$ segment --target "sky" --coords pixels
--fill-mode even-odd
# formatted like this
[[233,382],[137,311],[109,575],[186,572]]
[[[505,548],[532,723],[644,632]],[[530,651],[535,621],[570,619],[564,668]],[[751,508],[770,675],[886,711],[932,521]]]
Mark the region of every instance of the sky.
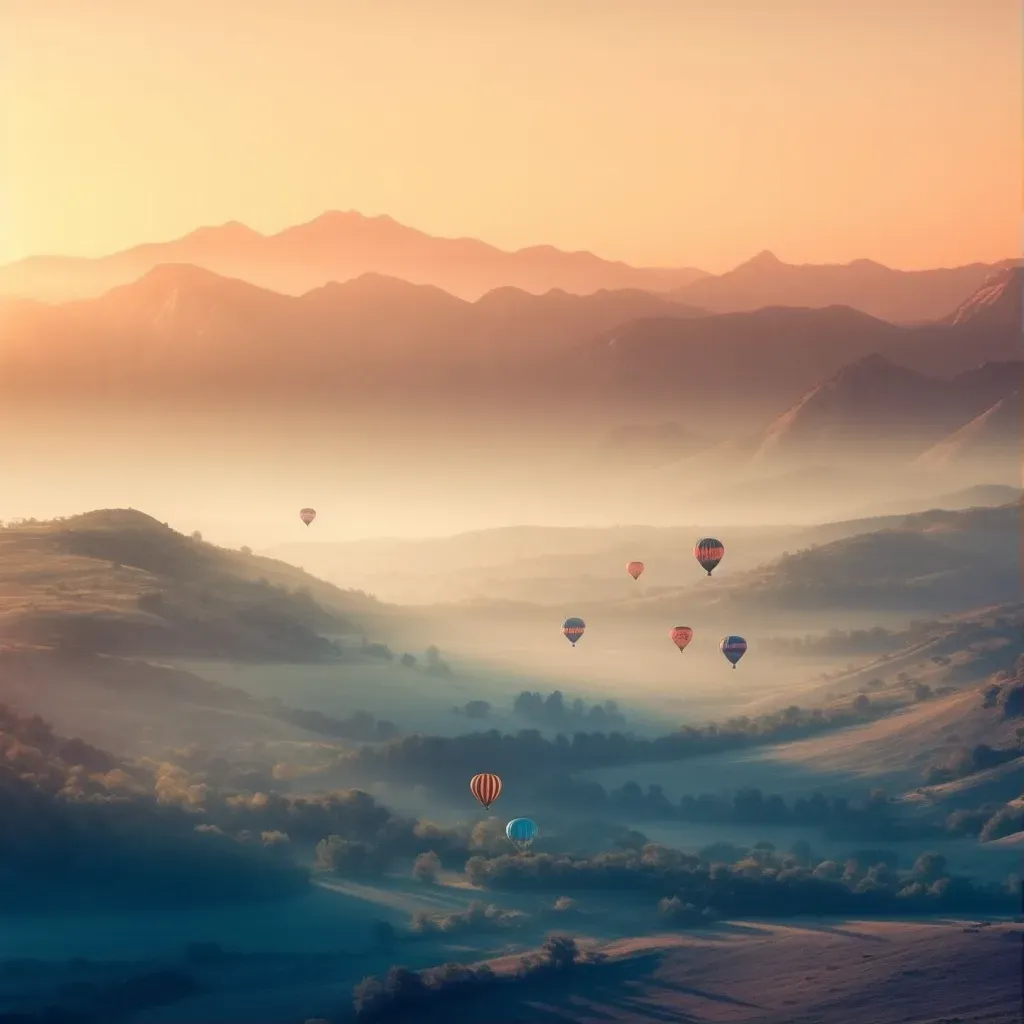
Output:
[[520,0],[515,5],[445,0],[0,0],[0,262],[35,254],[98,255],[234,219],[270,233],[336,208],[384,215],[437,235],[478,237],[507,249],[544,243],[646,265],[691,265],[718,273],[767,248],[788,262],[842,262],[866,256],[902,269],[996,260],[1020,251],[1021,19],[1019,0]]

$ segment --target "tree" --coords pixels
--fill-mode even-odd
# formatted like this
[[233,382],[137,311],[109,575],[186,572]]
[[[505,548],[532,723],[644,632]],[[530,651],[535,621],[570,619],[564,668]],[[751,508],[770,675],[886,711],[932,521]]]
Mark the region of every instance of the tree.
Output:
[[251,556],[253,552],[252,551],[251,547],[244,545],[240,549],[240,553],[245,556]]
[[192,540],[200,544],[203,540],[203,537],[200,531],[197,530],[192,532],[191,537]]
[[436,882],[439,873],[441,869],[441,863],[436,851],[427,851],[417,856],[413,866],[413,877],[420,881],[432,883]]
[[569,968],[579,961],[580,953],[576,941],[572,937],[564,935],[550,935],[541,948],[541,956],[556,970],[564,970]]
[[474,719],[482,719],[487,718],[491,710],[491,705],[486,700],[473,700],[465,704],[464,711],[467,718]]
[[417,660],[415,656],[409,653],[406,653],[401,656],[400,661],[401,666],[406,667],[411,667],[415,666]]

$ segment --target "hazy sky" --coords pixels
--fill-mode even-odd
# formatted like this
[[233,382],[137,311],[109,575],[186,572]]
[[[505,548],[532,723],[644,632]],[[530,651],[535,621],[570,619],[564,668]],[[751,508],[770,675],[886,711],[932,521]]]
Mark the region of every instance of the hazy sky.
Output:
[[844,261],[864,255],[900,267],[945,265],[1010,256],[1019,250],[1021,139],[1020,0],[521,0],[507,4],[453,0],[0,0],[0,261],[40,252],[95,255],[231,219],[271,232],[334,208],[384,214],[436,234],[478,236],[506,248],[546,242],[638,263],[696,265],[720,272],[766,247],[790,262]]

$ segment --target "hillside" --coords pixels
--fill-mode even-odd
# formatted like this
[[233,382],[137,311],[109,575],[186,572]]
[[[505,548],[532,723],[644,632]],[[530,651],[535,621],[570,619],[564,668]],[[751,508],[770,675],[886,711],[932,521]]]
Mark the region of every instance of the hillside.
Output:
[[[708,933],[658,934],[600,945],[608,958],[596,978],[577,978],[505,995],[503,1000],[476,1003],[473,1008],[493,1022],[551,1021],[650,1024],[678,1021],[690,1024],[898,1024],[1001,1024],[1016,1019],[1020,998],[1019,955],[1021,928],[1006,922],[968,931],[967,921],[843,921],[834,925],[801,920],[784,926],[760,921],[736,921]],[[515,968],[518,956],[490,962],[497,974]]]
[[681,287],[677,292],[683,300],[719,313],[755,310],[768,306],[795,306],[817,308],[844,305],[893,323],[912,323],[939,319],[947,315],[958,295],[965,299],[984,283],[995,268],[985,264],[921,271],[898,271],[865,258],[841,265],[794,265],[785,263],[769,252],[763,252],[723,275],[704,277]]
[[639,268],[602,259],[588,252],[564,252],[546,245],[507,252],[477,240],[434,237],[385,217],[368,217],[355,212],[329,211],[309,222],[266,236],[238,223],[202,228],[170,242],[146,244],[96,259],[54,256],[34,257],[0,267],[0,293],[56,301],[93,296],[133,280],[161,263],[188,263],[277,291],[297,295],[332,281],[345,281],[371,272],[436,287],[470,300],[493,289],[508,286],[540,294],[556,288],[579,294],[623,287],[665,292],[702,276],[704,272],[690,268],[670,269]]
[[1022,446],[1024,439],[1024,408],[1021,403],[1021,393],[1017,392],[1000,399],[991,407],[923,452],[917,459],[918,465],[931,470],[942,470],[984,462],[1000,462],[1006,465],[1006,471],[1020,475]]
[[[740,571],[721,577],[711,598],[703,589],[702,607],[734,614],[757,614],[764,623],[797,611],[811,614],[827,609],[832,613],[870,612],[876,616],[895,614],[917,617],[922,613],[949,613],[1020,599],[1021,505],[1017,503],[1005,506],[954,511],[934,511],[901,517],[884,517],[872,531],[869,519],[854,528],[866,532],[849,532],[852,524],[828,524],[807,535],[817,545],[783,556],[753,570]],[[648,615],[671,608],[695,592],[694,587],[677,588],[617,606],[622,615]],[[836,539],[827,540],[830,530]]]
[[971,689],[924,701],[868,724],[832,734],[826,738],[813,738],[772,748],[767,756],[772,761],[797,766],[809,771],[863,781],[865,788],[881,784],[888,793],[911,793],[924,786],[929,768],[948,761],[961,750],[969,750],[983,742],[994,747],[1016,744],[1016,729],[1023,723],[1020,717],[1004,717],[997,707],[986,708],[980,691]]
[[832,461],[845,458],[897,458],[909,452],[918,452],[930,441],[965,422],[972,412],[971,396],[964,394],[954,383],[915,372],[878,355],[870,355],[842,368],[835,376],[811,389],[801,400],[768,427],[754,455],[757,460],[800,457]]
[[[23,715],[42,714],[59,733],[78,736],[92,744],[128,758],[166,758],[169,752],[189,748],[216,752],[218,758],[259,767],[260,785],[270,785],[268,755],[295,762],[317,761],[317,751],[324,744],[371,741],[391,734],[397,723],[382,724],[365,713],[335,717],[294,707],[304,703],[300,694],[288,694],[288,702],[257,697],[243,689],[176,668],[135,659],[34,650],[8,650],[0,654],[0,702]],[[338,670],[336,684],[354,711],[365,705],[359,688],[351,683],[351,665]],[[235,672],[235,678],[244,684],[244,677]]]
[[322,634],[369,633],[388,618],[388,609],[363,594],[339,590],[281,562],[218,548],[185,536],[134,510],[105,510],[51,522],[11,524],[0,530],[0,565],[5,583],[0,590],[0,636],[7,644],[52,647],[76,651],[306,661],[338,658],[339,652]]
[[956,491],[939,494],[922,499],[911,500],[907,499],[891,500],[865,510],[863,514],[877,516],[907,514],[912,514],[922,511],[926,508],[960,510],[975,507],[991,507],[1008,504],[1021,499],[1021,488],[1002,484],[979,484]]

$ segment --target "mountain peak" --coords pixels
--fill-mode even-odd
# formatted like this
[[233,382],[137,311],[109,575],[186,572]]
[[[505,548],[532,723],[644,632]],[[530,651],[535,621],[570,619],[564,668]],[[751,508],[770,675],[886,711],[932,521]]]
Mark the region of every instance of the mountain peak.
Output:
[[785,265],[774,253],[766,249],[756,254],[755,256],[741,264],[737,269],[766,270],[776,269]]

